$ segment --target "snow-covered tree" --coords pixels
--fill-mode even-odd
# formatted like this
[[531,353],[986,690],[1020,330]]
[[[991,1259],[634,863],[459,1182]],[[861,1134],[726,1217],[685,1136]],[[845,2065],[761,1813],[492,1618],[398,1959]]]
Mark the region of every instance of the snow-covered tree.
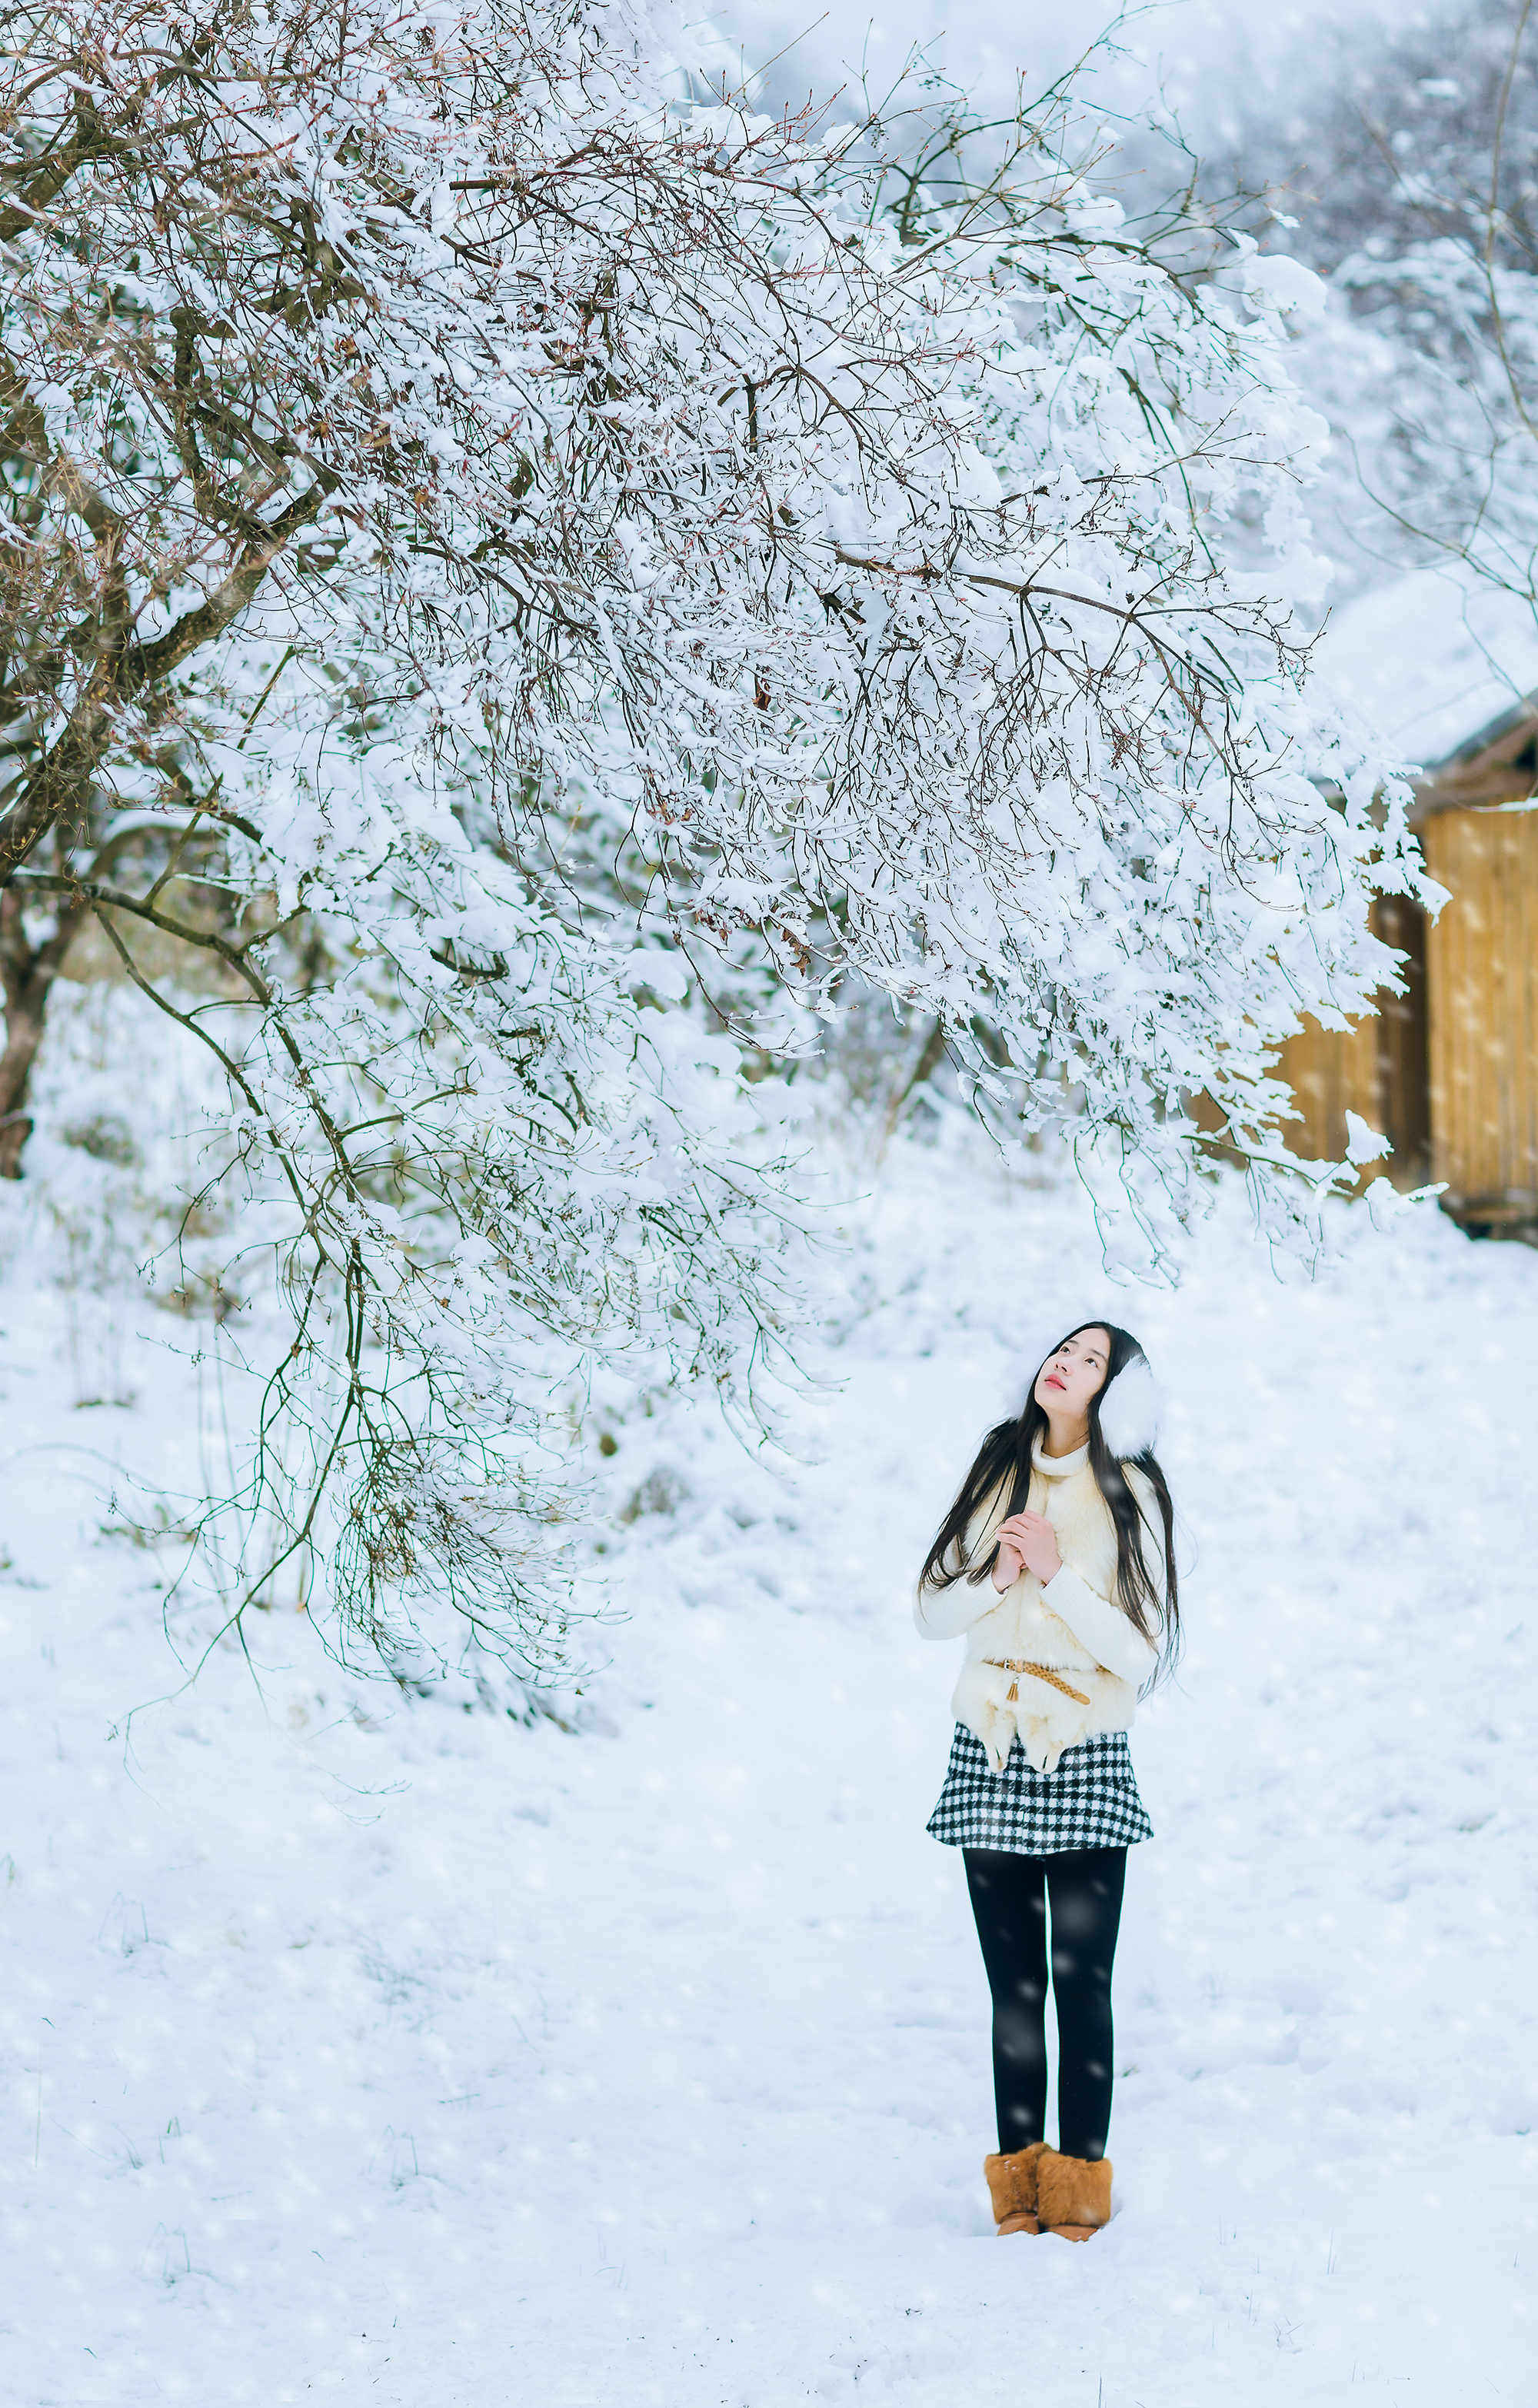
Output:
[[1532,562],[1538,538],[1538,222],[1534,216],[1533,154],[1538,136],[1538,36],[1526,0],[1460,0],[1375,35],[1341,27],[1315,80],[1302,79],[1285,116],[1253,116],[1214,186],[1229,177],[1270,187],[1273,209],[1257,221],[1265,237],[1305,259],[1330,281],[1332,306],[1294,353],[1294,371],[1335,429],[1331,540],[1340,535],[1358,559],[1342,564],[1362,582],[1390,565],[1467,559],[1483,577],[1536,600]]
[[[1309,1236],[1317,1190],[1286,1156],[1272,1052],[1300,1011],[1355,1010],[1392,970],[1365,924],[1370,891],[1416,879],[1400,792],[1309,684],[1289,596],[1310,566],[1295,478],[1312,426],[1289,390],[1276,327],[1311,281],[1239,247],[1230,272],[1194,280],[1124,222],[1056,102],[974,173],[961,117],[821,132],[760,119],[681,69],[666,32],[633,6],[213,0],[203,8],[35,0],[7,13],[0,104],[0,452],[4,459],[0,833],[14,1171],[42,996],[75,928],[93,915],[135,984],[211,1050],[234,1105],[209,1153],[208,1187],[237,1197],[244,1259],[266,1250],[292,1324],[266,1383],[241,1505],[252,1533],[236,1610],[288,1559],[321,1560],[343,1625],[410,1658],[443,1598],[534,1673],[561,1651],[550,1566],[571,1508],[562,1415],[594,1363],[662,1361],[740,1399],[786,1326],[783,1236],[794,1213],[770,1081],[742,1079],[740,1055],[798,1053],[851,976],[927,1015],[1015,1122],[1068,1121],[1087,1173],[1189,1204],[1207,1145],[1187,1107],[1208,1094],[1272,1237]],[[1224,530],[1243,511],[1268,529],[1267,576],[1229,566]],[[149,974],[145,930],[204,962],[201,985]],[[696,999],[721,981],[729,1032],[707,1034]]]

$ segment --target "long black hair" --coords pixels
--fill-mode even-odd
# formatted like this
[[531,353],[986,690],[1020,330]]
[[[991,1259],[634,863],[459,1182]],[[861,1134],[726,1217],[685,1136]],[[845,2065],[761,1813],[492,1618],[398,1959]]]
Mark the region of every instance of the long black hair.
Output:
[[1034,1397],[1041,1369],[1069,1339],[1092,1328],[1109,1332],[1110,1351],[1105,1380],[1088,1406],[1089,1467],[1114,1523],[1117,1551],[1116,1602],[1143,1637],[1162,1649],[1166,1664],[1171,1664],[1179,1649],[1180,1613],[1173,1541],[1173,1510],[1167,1481],[1153,1453],[1146,1449],[1132,1459],[1153,1490],[1162,1522],[1165,1595],[1157,1597],[1141,1550],[1143,1511],[1100,1429],[1100,1403],[1119,1371],[1144,1357],[1141,1345],[1128,1331],[1102,1321],[1088,1321],[1065,1334],[1037,1366],[1022,1412],[989,1430],[931,1547],[921,1575],[921,1585],[946,1587],[964,1576],[975,1585],[990,1576],[998,1556],[997,1543],[978,1565],[955,1568],[946,1560],[954,1549],[958,1564],[972,1517],[1005,1480],[1010,1482],[1004,1519],[1028,1504],[1035,1443],[1049,1431],[1049,1416]]

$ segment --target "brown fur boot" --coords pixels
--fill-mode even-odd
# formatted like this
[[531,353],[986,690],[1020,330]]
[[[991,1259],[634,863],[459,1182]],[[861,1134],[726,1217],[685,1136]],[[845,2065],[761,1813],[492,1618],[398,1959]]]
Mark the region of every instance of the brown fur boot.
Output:
[[1043,2144],[1038,2142],[1012,2154],[989,2154],[983,2162],[999,2233],[1040,2232],[1037,2193],[1037,2166],[1043,2154]]
[[1113,2168],[1109,2159],[1092,2162],[1064,2156],[1050,2147],[1043,2147],[1035,2170],[1036,2207],[1041,2228],[1075,2242],[1087,2241],[1110,2220]]

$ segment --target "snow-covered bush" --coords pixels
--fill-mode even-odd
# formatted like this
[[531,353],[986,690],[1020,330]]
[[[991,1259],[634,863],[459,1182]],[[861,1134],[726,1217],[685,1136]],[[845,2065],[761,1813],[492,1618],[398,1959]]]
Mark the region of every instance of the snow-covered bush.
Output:
[[1480,575],[1533,601],[1532,551],[1538,536],[1538,452],[1532,403],[1538,384],[1538,224],[1533,216],[1532,152],[1538,137],[1538,38],[1526,0],[1452,0],[1445,8],[1372,30],[1340,25],[1322,51],[1316,28],[1310,36],[1310,61],[1284,114],[1256,107],[1214,189],[1229,177],[1271,188],[1272,207],[1257,224],[1330,280],[1333,308],[1305,332],[1292,360],[1297,376],[1336,430],[1328,501],[1351,560],[1342,563],[1355,582],[1373,582],[1386,559],[1415,565],[1466,557]]
[[[142,994],[210,1049],[233,1101],[208,1164],[291,1317],[252,1424],[236,1612],[292,1557],[323,1559],[342,1627],[414,1664],[445,1601],[534,1677],[558,1657],[570,1399],[597,1365],[666,1366],[742,1402],[784,1340],[789,1180],[772,1064],[805,1046],[846,977],[939,1024],[959,1063],[1027,1129],[1072,1111],[1084,1168],[1138,1204],[1154,1183],[1186,1206],[1205,1148],[1187,1104],[1212,1096],[1272,1237],[1310,1241],[1316,1194],[1286,1156],[1272,1049],[1304,1007],[1333,1020],[1391,974],[1365,923],[1370,890],[1416,880],[1401,803],[1356,733],[1312,699],[1288,600],[1310,564],[1295,466],[1312,433],[1280,364],[1277,279],[1193,280],[1128,228],[1057,104],[979,173],[960,118],[817,132],[757,118],[682,71],[666,30],[622,0],[394,7],[224,0],[194,21],[167,7],[34,0],[8,12],[0,93],[0,285],[5,956],[21,1048],[0,1104],[19,1156],[31,1028],[68,941],[93,916]],[[1268,529],[1267,578],[1227,565],[1224,528],[1243,509]],[[198,988],[153,970],[150,935],[208,966]]]

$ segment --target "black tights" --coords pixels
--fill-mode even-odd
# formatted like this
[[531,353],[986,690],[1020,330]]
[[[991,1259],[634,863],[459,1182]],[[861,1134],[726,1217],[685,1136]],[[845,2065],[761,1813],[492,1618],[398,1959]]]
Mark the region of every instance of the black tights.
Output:
[[1126,1846],[1071,1850],[1042,1857],[975,1848],[962,1850],[970,1892],[993,2001],[993,2059],[1000,2152],[1009,2153],[1043,2138],[1047,2084],[1044,2015],[1047,1981],[1047,1900],[1051,1906],[1051,1975],[1057,2016],[1059,2143],[1061,2153],[1094,2162],[1103,2157],[1111,2111],[1113,2077],[1112,1970],[1125,1885]]

